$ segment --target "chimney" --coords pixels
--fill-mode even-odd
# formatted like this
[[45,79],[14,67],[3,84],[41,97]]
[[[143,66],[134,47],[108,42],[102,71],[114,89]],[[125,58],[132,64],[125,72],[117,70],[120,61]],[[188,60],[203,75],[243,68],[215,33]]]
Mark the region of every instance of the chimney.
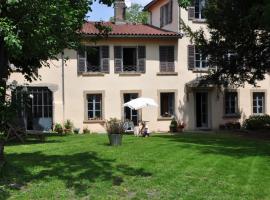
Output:
[[125,0],[115,0],[114,7],[114,18],[115,24],[121,24],[125,23],[125,15],[126,9]]

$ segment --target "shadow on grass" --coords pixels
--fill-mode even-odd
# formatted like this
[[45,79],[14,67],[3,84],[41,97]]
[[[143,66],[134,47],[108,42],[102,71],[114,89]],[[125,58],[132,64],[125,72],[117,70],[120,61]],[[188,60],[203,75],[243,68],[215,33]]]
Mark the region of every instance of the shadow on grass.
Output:
[[[66,186],[69,190],[73,190],[76,196],[81,197],[88,195],[92,185],[97,181],[109,181],[113,187],[113,185],[117,186],[122,184],[124,182],[125,176],[139,176],[143,177],[153,175],[141,168],[137,169],[130,167],[127,165],[120,165],[114,166],[115,159],[104,159],[99,157],[96,152],[90,152],[78,153],[70,155],[46,155],[41,152],[35,152],[33,153],[11,153],[6,156],[7,163],[0,174],[0,190],[2,190],[0,194],[0,199],[7,199],[10,195],[9,190],[22,189],[28,184],[32,182],[44,181],[47,182],[56,179],[64,182]],[[32,172],[34,168],[36,172]]]
[[[187,134],[171,135],[156,135],[152,137],[163,138],[169,141],[176,142],[181,145],[181,148],[187,148],[196,150],[202,153],[209,154],[218,154],[227,156],[236,157],[243,158],[241,157],[259,156],[263,156],[270,157],[270,142],[262,141],[247,139],[236,136],[231,135],[227,135],[221,134],[223,135],[208,133],[199,133],[195,134],[185,133]],[[167,144],[170,145],[172,144]]]

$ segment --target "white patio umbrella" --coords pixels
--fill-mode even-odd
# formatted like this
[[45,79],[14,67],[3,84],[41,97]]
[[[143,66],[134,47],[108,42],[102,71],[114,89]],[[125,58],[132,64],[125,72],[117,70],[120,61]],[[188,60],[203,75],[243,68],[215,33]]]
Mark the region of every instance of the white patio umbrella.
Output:
[[140,97],[135,99],[134,99],[128,102],[123,105],[124,107],[128,107],[132,109],[137,110],[147,107],[158,107],[158,104],[152,99],[150,98]]

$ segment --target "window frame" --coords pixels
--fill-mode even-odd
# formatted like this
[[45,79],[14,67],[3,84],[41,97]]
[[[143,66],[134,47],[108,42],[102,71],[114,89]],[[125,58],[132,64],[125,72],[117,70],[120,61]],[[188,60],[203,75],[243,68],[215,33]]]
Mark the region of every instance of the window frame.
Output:
[[[168,2],[160,7],[160,27],[161,28],[172,23],[173,19],[172,20],[173,16],[173,10],[172,8],[171,10],[171,14],[170,11],[170,5],[173,9],[173,2],[174,1],[170,0]],[[163,11],[163,14],[161,14],[162,13]],[[162,24],[161,22],[162,20]]]
[[195,20],[204,20],[206,19],[204,15],[202,18],[202,12],[204,8],[201,4],[203,4],[200,2],[205,1],[205,5],[207,0],[195,0],[194,5],[194,16]]
[[[205,56],[205,59],[202,58],[204,58],[203,53],[200,52],[196,46],[195,45],[194,63],[195,61],[194,66],[194,68],[195,70],[206,71],[209,69],[208,62],[208,56]],[[205,67],[201,67],[203,66],[203,62],[205,62]],[[199,67],[197,67],[197,62],[199,62]],[[197,59],[197,56],[199,56],[199,59]]]
[[[232,90],[230,90],[228,89],[224,91],[224,99],[223,97],[224,103],[224,117],[238,117],[240,116],[239,111],[239,101],[240,103],[239,94],[239,90],[230,89]],[[227,104],[226,95],[230,93],[235,93],[236,95],[236,99],[234,103],[235,103],[234,107],[235,111],[234,113],[227,113],[226,110],[227,110],[226,107]]]
[[[158,120],[170,120],[174,117],[176,116],[177,101],[178,91],[173,89],[171,90],[158,90],[158,103],[160,106],[158,108]],[[161,109],[161,94],[164,93],[172,93],[174,94],[173,105],[174,106],[173,109],[173,114],[170,116],[162,116]]]
[[[104,122],[105,118],[104,119],[105,113],[105,91],[103,90],[98,90],[94,91],[84,91],[84,95],[83,93],[84,99],[84,123],[91,123],[100,122]],[[101,117],[98,119],[92,118],[94,119],[89,118],[88,114],[89,110],[88,103],[88,95],[101,95],[101,106],[100,110],[101,114]]]
[[[170,73],[175,73],[176,71],[176,65],[175,61],[176,63],[177,47],[176,49],[175,45],[159,45],[159,73],[163,74]],[[168,58],[169,48],[170,48],[173,47],[173,71],[169,71],[168,68],[171,68],[167,65],[170,63],[168,59],[167,59],[165,63],[166,63],[167,67],[166,65],[166,71],[160,70],[162,69],[161,62],[162,64],[160,53],[161,55],[161,48],[167,48],[166,52],[167,54],[166,58]]]
[[[254,115],[263,115],[267,113],[267,107],[266,109],[267,103],[266,104],[267,100],[267,91],[265,90],[252,90],[251,93],[251,113]],[[257,94],[255,93],[259,94],[259,93],[263,94],[262,110],[262,112],[261,113],[255,112],[254,111],[254,107],[257,107],[258,106],[258,102],[256,98],[256,105],[254,105],[254,94]],[[256,108],[257,112],[259,108]]]

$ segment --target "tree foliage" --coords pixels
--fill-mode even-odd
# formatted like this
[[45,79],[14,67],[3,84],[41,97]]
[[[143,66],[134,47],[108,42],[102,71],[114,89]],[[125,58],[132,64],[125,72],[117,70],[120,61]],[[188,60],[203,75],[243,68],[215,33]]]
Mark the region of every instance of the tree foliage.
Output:
[[143,7],[142,5],[134,3],[135,4],[131,4],[131,7],[127,8],[126,13],[126,20],[129,22],[137,23],[141,23],[146,24],[148,20],[148,13],[143,11],[142,12]]
[[[202,29],[193,33],[190,28],[184,26],[192,41],[199,47],[201,51],[208,55],[208,60],[209,66],[217,69],[212,71],[207,78],[218,84],[227,85],[244,85],[246,82],[250,84],[256,85],[258,81],[265,79],[265,75],[269,72],[270,68],[270,11],[269,13],[270,4],[270,0],[222,0],[207,0],[207,4],[205,10],[206,19],[208,30],[210,34],[206,34]],[[187,0],[179,0],[180,5],[186,8],[191,2]]]

